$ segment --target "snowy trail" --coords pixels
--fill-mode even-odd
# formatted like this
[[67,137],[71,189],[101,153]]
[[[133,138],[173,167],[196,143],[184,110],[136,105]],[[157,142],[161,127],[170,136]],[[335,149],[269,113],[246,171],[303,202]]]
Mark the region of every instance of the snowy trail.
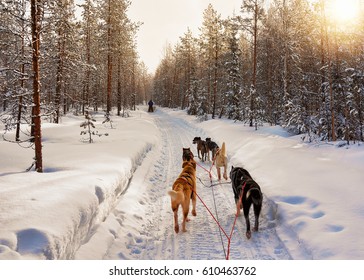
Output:
[[[181,163],[182,147],[190,147],[196,155],[196,147],[192,143],[192,139],[196,136],[206,137],[205,133],[199,128],[183,120],[158,110],[154,115],[156,125],[160,131],[162,142],[150,152],[135,173],[125,194],[120,199],[114,211],[99,228],[88,244],[84,244],[76,255],[76,259],[90,258],[83,251],[89,253],[89,248],[94,242],[98,242],[102,239],[105,244],[104,250],[94,254],[94,258],[113,259],[225,259],[228,243],[227,239],[201,202],[197,199],[197,217],[189,216],[191,220],[187,225],[187,232],[175,234],[173,228],[173,215],[170,205],[170,199],[167,193],[181,170]],[[277,206],[265,196],[260,223],[260,231],[253,233],[251,240],[247,240],[245,236],[245,223],[242,215],[238,219],[231,242],[230,259],[291,259],[292,257],[285,244],[295,243],[295,246],[290,245],[289,248],[301,248],[295,235],[285,236],[284,242],[279,238],[276,231],[277,219]],[[203,183],[197,180],[197,191],[212,213],[216,216],[214,201],[215,195],[216,207],[219,221],[226,233],[230,234],[235,215],[235,208],[231,185],[224,182],[211,188],[208,172],[197,166],[197,176]],[[209,169],[211,163],[202,163],[196,158],[199,163]],[[109,231],[109,239],[105,240],[105,231]],[[216,172],[213,168],[213,179],[216,180]],[[179,213],[180,221],[182,215]]]

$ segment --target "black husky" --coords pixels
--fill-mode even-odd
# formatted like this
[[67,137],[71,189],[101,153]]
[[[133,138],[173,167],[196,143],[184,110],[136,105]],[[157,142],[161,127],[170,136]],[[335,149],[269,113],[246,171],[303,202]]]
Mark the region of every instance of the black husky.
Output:
[[219,147],[215,142],[211,141],[211,138],[206,138],[206,142],[208,149],[208,159],[210,162],[210,158],[209,151],[211,151],[212,155],[212,160],[216,159],[215,158],[216,152],[218,151]]
[[[251,205],[253,204],[255,219],[255,223],[254,230],[258,232],[259,224],[259,216],[262,208],[263,196],[260,187],[252,178],[248,171],[243,168],[239,167],[232,167],[230,173],[230,178],[232,182],[232,186],[234,193],[235,202],[237,207],[237,215],[240,215],[240,210],[243,209],[245,219],[246,223],[246,235],[249,240],[251,237],[249,213]],[[241,196],[241,201],[238,200]]]

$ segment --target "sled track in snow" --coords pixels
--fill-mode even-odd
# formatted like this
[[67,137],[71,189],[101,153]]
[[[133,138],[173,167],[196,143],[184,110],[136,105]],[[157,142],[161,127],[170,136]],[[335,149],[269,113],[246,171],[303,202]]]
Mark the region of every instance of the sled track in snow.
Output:
[[[187,223],[187,233],[174,234],[173,213],[170,206],[170,199],[167,193],[181,170],[182,156],[182,147],[191,147],[192,152],[196,155],[196,146],[192,144],[192,140],[195,136],[208,137],[200,129],[180,119],[173,117],[159,110],[154,115],[156,123],[162,134],[162,142],[157,148],[161,150],[155,154],[159,155],[152,162],[152,166],[146,166],[142,163],[141,168],[149,168],[145,180],[150,186],[146,193],[148,204],[143,203],[146,209],[141,231],[138,236],[129,236],[134,241],[125,247],[129,251],[120,253],[121,258],[140,259],[226,259],[224,249],[227,250],[228,241],[224,234],[220,237],[219,228],[213,219],[199,200],[197,198],[197,216],[188,215],[191,221]],[[260,232],[253,232],[250,241],[245,236],[245,222],[243,216],[239,217],[236,224],[231,242],[230,259],[257,259],[261,260],[278,259],[292,259],[290,254],[276,232],[277,206],[265,196],[260,221]],[[229,234],[235,218],[235,207],[231,184],[221,184],[214,186],[212,190],[208,173],[197,166],[197,175],[204,184],[197,180],[197,191],[212,213],[216,216],[213,195],[214,191],[219,221],[225,232]],[[211,162],[201,163],[196,156],[197,162],[209,169]],[[213,167],[213,179],[216,180],[216,171]],[[115,255],[105,256],[106,259],[115,258]],[[181,222],[182,216],[180,208],[179,218]]]

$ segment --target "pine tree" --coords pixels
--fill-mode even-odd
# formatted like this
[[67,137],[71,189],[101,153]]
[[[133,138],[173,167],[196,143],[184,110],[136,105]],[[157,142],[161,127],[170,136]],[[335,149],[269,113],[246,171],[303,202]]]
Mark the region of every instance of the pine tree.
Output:
[[264,15],[263,4],[261,0],[245,0],[241,8],[243,29],[248,32],[252,39],[252,64],[251,66],[253,70],[252,73],[250,90],[249,94],[250,106],[249,120],[249,124],[252,128],[254,120],[256,117],[256,111],[257,109],[254,100],[256,100],[255,94],[257,94],[257,74],[258,44],[259,28],[259,24],[263,18]]
[[85,65],[84,83],[82,99],[82,114],[85,114],[85,108],[90,106],[90,99],[91,91],[90,93],[91,81],[91,73],[93,69],[93,46],[95,46],[94,41],[94,36],[92,31],[96,29],[97,25],[96,18],[96,10],[94,4],[92,0],[86,0],[82,6],[83,9],[82,14],[83,19],[81,24],[82,26],[83,37],[83,41],[85,48],[84,59],[85,57]]
[[204,76],[207,98],[204,98],[208,104],[206,107],[211,109],[212,118],[214,118],[216,114],[217,109],[217,105],[219,101],[218,91],[219,79],[219,71],[221,67],[221,60],[223,43],[222,39],[223,35],[221,15],[215,10],[211,4],[209,4],[207,9],[203,12],[203,21],[201,29],[200,44],[203,51],[204,67],[205,69]]
[[197,66],[197,48],[196,46],[197,40],[194,38],[190,29],[188,29],[184,36],[180,38],[181,43],[176,55],[179,58],[182,75],[181,73],[181,80],[180,84],[184,85],[180,88],[182,109],[187,105],[189,114],[195,115],[197,113],[195,99],[196,101],[196,92],[198,87]]
[[242,93],[243,91],[241,81],[242,83],[242,79],[241,72],[242,74],[241,63],[241,51],[239,47],[239,38],[238,34],[240,30],[240,24],[237,17],[226,20],[225,25],[225,35],[227,42],[227,50],[225,56],[225,66],[227,74],[227,85],[225,91],[226,102],[225,106],[225,110],[227,117],[236,120],[242,120],[241,110],[243,99]]
[[[97,136],[99,137],[104,136],[108,136],[108,133],[103,133],[105,134],[100,133],[96,130],[94,130],[96,127],[94,123],[96,122],[96,120],[89,111],[86,111],[85,114],[85,121],[80,124],[80,128],[81,126],[84,130],[81,131],[80,135],[88,135],[88,138],[86,139],[81,139],[90,143],[93,143],[93,136]],[[109,118],[109,114],[108,116],[106,112],[106,118]]]

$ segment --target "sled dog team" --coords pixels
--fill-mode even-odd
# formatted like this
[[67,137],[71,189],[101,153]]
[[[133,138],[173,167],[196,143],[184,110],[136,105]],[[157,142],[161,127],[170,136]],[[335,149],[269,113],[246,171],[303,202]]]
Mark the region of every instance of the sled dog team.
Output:
[[[183,148],[182,153],[182,170],[172,187],[172,190],[167,191],[171,198],[171,206],[174,216],[174,229],[177,234],[179,232],[178,213],[179,206],[181,206],[183,214],[182,227],[182,231],[186,233],[186,224],[189,220],[188,217],[190,206],[190,202],[192,199],[192,215],[196,217],[196,168],[197,164],[190,148]],[[255,220],[253,231],[258,231],[259,225],[259,216],[262,208],[263,196],[259,185],[253,179],[247,170],[241,167],[236,167],[232,166],[230,172],[230,176],[236,207],[236,215],[239,216],[242,208],[246,224],[246,238],[251,239],[251,233],[249,215],[250,208],[253,205]],[[221,168],[223,168],[223,178],[227,181],[227,158],[225,142],[223,142],[221,148],[209,138],[202,140],[201,137],[195,137],[192,143],[197,145],[197,150],[198,158],[203,162],[210,159],[210,151],[212,156],[212,160],[216,167],[219,182],[221,179]]]

